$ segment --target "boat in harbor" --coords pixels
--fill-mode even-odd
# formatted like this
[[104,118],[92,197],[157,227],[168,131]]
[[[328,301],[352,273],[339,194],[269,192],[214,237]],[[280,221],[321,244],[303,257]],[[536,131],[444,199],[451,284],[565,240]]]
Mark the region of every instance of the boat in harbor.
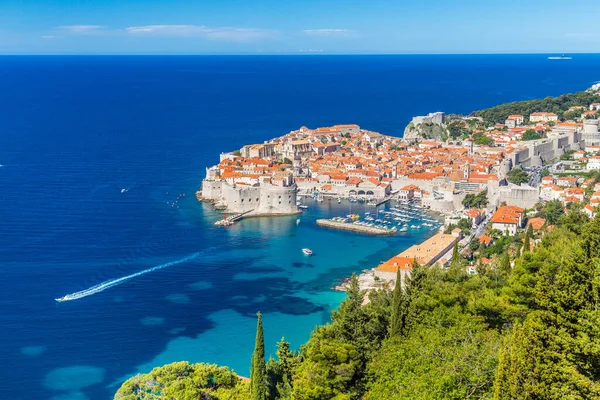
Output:
[[311,251],[309,248],[303,248],[302,251],[306,256],[309,256],[313,255],[312,249]]
[[299,205],[298,208],[303,209],[308,209],[308,206],[306,205]]
[[401,232],[407,232],[408,230],[409,229],[405,226],[404,226],[398,231]]
[[300,219],[297,219],[296,221],[296,225],[299,225],[300,221]]

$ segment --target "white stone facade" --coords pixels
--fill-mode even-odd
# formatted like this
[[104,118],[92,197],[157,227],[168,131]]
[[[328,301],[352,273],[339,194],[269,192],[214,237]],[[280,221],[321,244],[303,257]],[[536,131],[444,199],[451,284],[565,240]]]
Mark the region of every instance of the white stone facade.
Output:
[[265,182],[259,185],[254,186],[239,184],[231,184],[225,181],[219,180],[211,180],[205,179],[202,184],[202,197],[227,205],[226,212],[237,213],[252,211],[252,214],[294,214],[300,212],[296,204],[297,198],[296,194],[297,190],[295,185],[287,187],[271,185]]

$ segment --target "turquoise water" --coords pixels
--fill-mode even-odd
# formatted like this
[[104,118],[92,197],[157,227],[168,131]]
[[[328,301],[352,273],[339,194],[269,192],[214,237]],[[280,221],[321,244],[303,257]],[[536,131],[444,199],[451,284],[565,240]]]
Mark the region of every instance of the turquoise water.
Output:
[[[207,315],[213,328],[197,336],[175,336],[161,353],[155,356],[148,362],[136,367],[136,372],[146,372],[154,366],[185,359],[194,362],[209,362],[227,365],[246,375],[249,369],[248,359],[240,355],[252,354],[256,320],[253,313],[260,310],[263,314],[267,352],[274,354],[276,342],[284,337],[296,348],[307,340],[310,332],[314,326],[328,322],[332,311],[344,297],[344,293],[333,291],[332,287],[354,272],[373,267],[413,244],[424,240],[436,232],[432,227],[390,237],[378,237],[327,229],[316,226],[316,219],[335,216],[344,216],[351,211],[364,217],[366,211],[375,213],[377,208],[361,203],[338,202],[328,199],[321,203],[311,199],[302,200],[310,207],[299,216],[247,218],[230,227],[218,229],[224,243],[245,243],[249,245],[231,248],[224,253],[218,248],[221,273],[226,269],[233,282],[249,289],[229,293],[228,302],[233,301],[238,310],[221,310]],[[178,292],[167,296],[167,300],[184,308],[188,307],[194,292],[218,288],[221,283],[212,276],[207,276],[202,280],[192,282]],[[213,229],[212,224],[223,216],[206,204],[192,205],[183,210],[191,219],[195,219],[207,229]],[[314,256],[305,256],[301,251],[305,246],[313,250]],[[378,206],[378,210],[388,210],[393,204]],[[177,333],[185,333],[185,327],[174,328]],[[164,321],[156,321],[147,325],[161,325]],[[432,218],[437,218],[432,214],[425,214]]]

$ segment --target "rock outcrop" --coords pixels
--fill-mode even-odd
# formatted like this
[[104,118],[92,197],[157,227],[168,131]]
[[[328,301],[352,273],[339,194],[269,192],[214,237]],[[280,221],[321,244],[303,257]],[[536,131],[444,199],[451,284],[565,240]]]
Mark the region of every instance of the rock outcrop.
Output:
[[403,140],[408,143],[413,143],[425,140],[446,141],[448,138],[448,131],[444,124],[427,123],[429,122],[416,124],[412,122],[406,126],[404,133]]

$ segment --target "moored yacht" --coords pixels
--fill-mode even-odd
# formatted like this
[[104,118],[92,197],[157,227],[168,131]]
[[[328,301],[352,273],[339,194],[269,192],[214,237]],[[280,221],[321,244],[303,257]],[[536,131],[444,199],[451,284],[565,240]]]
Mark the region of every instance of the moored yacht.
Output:
[[303,248],[302,251],[306,256],[309,256],[313,255],[312,249],[311,251],[309,248]]

